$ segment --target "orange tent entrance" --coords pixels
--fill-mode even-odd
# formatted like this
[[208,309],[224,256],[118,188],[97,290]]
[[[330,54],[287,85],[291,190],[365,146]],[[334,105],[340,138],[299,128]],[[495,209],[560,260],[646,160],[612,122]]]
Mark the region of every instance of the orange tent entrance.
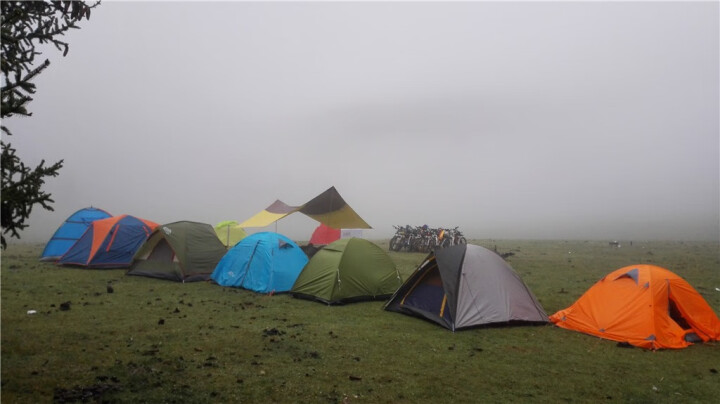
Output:
[[595,284],[571,306],[550,316],[550,320],[560,327],[616,341],[626,342],[635,346],[651,349],[670,348],[683,348],[695,342],[720,341],[720,321],[706,301],[689,283],[669,270],[651,265],[635,265],[619,269],[609,274]]

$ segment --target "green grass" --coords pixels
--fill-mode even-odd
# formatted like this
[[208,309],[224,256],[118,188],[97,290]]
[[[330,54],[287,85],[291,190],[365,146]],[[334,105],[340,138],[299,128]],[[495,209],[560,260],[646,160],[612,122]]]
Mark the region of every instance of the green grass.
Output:
[[[720,397],[720,348],[717,343],[695,345],[683,350],[650,351],[617,347],[617,343],[549,326],[494,327],[452,332],[426,321],[382,310],[383,302],[370,302],[331,307],[285,295],[267,296],[205,283],[178,283],[124,275],[124,270],[88,270],[63,268],[36,261],[42,246],[12,245],[2,255],[2,403],[36,403],[87,398],[90,402],[291,402],[306,403],[365,402],[379,403],[458,402],[716,402]],[[648,242],[611,248],[605,242],[478,240],[474,243],[516,254],[508,259],[550,314],[569,305],[603,275],[622,266],[650,262],[672,270],[689,281],[720,314],[720,251],[717,243]],[[390,253],[405,278],[424,259],[424,254]],[[70,301],[70,310],[60,310],[61,303]],[[110,281],[115,293],[105,291]]]

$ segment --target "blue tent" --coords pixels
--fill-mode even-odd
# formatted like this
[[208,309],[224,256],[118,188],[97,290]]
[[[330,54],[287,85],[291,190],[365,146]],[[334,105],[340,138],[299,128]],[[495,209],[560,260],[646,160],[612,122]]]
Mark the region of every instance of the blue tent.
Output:
[[86,266],[92,268],[120,268],[127,267],[132,264],[134,255],[158,225],[150,221],[127,215],[122,215],[92,222],[81,238],[58,260],[58,264]]
[[96,220],[108,218],[112,216],[107,212],[101,209],[90,207],[79,210],[66,219],[66,220],[56,231],[46,245],[40,259],[42,261],[54,261],[58,259],[67,252],[84,233],[92,222]]
[[262,293],[272,293],[286,292],[290,290],[308,260],[306,254],[291,240],[283,235],[271,232],[261,232],[249,236],[243,239],[227,252],[219,262],[211,276],[213,280],[222,286],[240,287]]

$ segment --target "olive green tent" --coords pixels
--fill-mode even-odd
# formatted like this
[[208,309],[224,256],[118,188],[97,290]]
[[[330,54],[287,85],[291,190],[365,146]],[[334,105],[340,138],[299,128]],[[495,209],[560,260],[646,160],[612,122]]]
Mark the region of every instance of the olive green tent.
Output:
[[215,231],[217,235],[220,240],[228,249],[236,244],[241,240],[247,236],[247,234],[243,228],[239,226],[237,221],[223,221],[218,223],[215,227]]
[[159,226],[155,229],[146,242],[136,253],[134,262],[126,275],[138,275],[185,282],[208,280],[216,265],[227,251],[225,247],[218,238],[212,226],[208,224],[185,221],[180,221]]
[[291,291],[295,297],[317,300],[329,304],[339,304],[367,300],[380,300],[388,298],[399,288],[402,283],[399,273],[393,261],[380,247],[369,241],[357,238],[349,238],[336,241],[319,250],[307,264],[298,277]]

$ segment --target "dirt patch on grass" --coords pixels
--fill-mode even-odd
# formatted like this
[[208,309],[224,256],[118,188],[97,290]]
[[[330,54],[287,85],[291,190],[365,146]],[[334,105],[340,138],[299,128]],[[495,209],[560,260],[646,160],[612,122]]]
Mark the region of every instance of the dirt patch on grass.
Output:
[[121,390],[121,386],[119,384],[117,379],[113,377],[103,376],[98,376],[96,379],[100,382],[98,383],[87,386],[80,386],[78,385],[70,389],[60,388],[55,388],[53,395],[53,403],[59,403],[94,402],[102,402],[103,396],[107,393]]

